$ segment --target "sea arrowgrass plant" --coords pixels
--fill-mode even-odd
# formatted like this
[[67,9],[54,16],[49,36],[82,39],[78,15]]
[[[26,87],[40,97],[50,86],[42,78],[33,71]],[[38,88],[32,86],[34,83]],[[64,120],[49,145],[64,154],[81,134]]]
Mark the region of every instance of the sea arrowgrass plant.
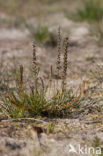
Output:
[[67,70],[68,56],[67,53],[68,55],[68,47],[69,41],[68,43],[68,38],[65,38],[64,45],[64,53],[63,64],[63,68],[62,81],[62,91],[63,93],[66,89],[66,84]]
[[[39,75],[37,63],[36,51],[36,47],[34,42],[33,45],[33,57],[32,61],[33,67],[33,76],[34,84],[31,86],[29,92],[26,88],[26,83],[24,86],[23,75],[23,66],[21,65],[19,66],[18,85],[18,91],[8,92],[5,98],[2,99],[4,107],[0,107],[3,109],[3,112],[6,112],[7,116],[11,117],[12,118],[31,117],[38,116],[57,117],[62,117],[69,116],[73,114],[73,112],[77,112],[78,108],[79,109],[81,102],[80,98],[84,91],[85,87],[85,82],[83,82],[83,86],[78,96],[75,96],[72,91],[72,88],[67,90],[66,87],[67,67],[68,57],[67,52],[68,54],[68,38],[65,38],[64,47],[63,69],[62,76],[62,88],[58,88],[58,86],[57,86],[53,88],[50,86],[54,83],[52,78],[52,74],[54,74],[51,67],[51,74],[50,78],[49,85],[47,84],[46,80],[43,80]],[[54,93],[49,99],[47,96],[47,91],[48,89]],[[60,54],[61,56],[59,49],[58,52],[58,57],[59,67],[60,65]],[[60,77],[61,69],[62,68],[58,68],[60,73],[58,73]],[[60,34],[60,28],[59,30],[59,36]],[[60,48],[60,43],[59,46]],[[42,89],[41,87],[42,85]]]

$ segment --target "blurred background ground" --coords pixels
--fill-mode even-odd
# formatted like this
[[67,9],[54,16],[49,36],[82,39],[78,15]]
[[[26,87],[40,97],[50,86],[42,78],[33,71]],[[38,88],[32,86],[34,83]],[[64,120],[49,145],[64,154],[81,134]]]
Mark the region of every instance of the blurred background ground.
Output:
[[[90,15],[81,13],[78,9],[83,8],[84,4],[81,0],[77,1],[73,0],[18,0],[18,1],[14,0],[0,0],[0,92],[2,96],[4,94],[8,87],[15,88],[15,83],[13,78],[13,74],[15,76],[18,65],[22,64],[24,67],[26,77],[31,69],[32,51],[32,41],[35,40],[36,41],[37,49],[38,65],[40,66],[44,79],[48,77],[51,65],[54,64],[55,65],[57,53],[57,47],[56,49],[57,41],[58,28],[60,25],[61,29],[62,38],[64,39],[65,36],[69,37],[69,47],[68,56],[69,60],[68,67],[68,76],[67,81],[68,87],[78,88],[81,83],[85,80],[86,84],[86,89],[95,85],[101,82],[99,88],[100,89],[96,88],[96,98],[103,96],[102,87],[102,81],[101,83],[103,77],[102,72],[103,59],[102,22],[102,18],[101,16],[102,12],[95,10],[92,3],[90,5],[87,9],[87,12],[90,12]],[[42,137],[36,140],[36,134],[31,135],[35,135],[34,138],[28,135],[25,131],[26,126],[27,131],[31,131],[30,133],[35,133],[32,126],[36,124],[44,128],[45,128],[45,124],[38,124],[34,121],[31,125],[31,122],[27,123],[25,122],[21,123],[11,122],[2,122],[3,118],[1,116],[0,130],[1,128],[0,137],[0,152],[2,156],[15,156],[32,155],[44,155],[57,156],[61,147],[63,151],[62,155],[69,155],[68,151],[64,147],[70,143],[75,145],[76,144],[86,144],[91,145],[95,144],[95,137],[97,137],[99,141],[98,146],[101,146],[103,150],[103,124],[102,120],[103,114],[101,108],[102,102],[89,103],[87,98],[87,102],[90,107],[88,110],[84,110],[83,114],[79,114],[75,119],[57,119],[56,122],[52,121],[49,122],[53,124],[53,129],[50,134],[44,133]],[[96,70],[96,76],[90,76],[90,70]],[[89,99],[95,93],[91,89],[88,93]],[[101,5],[99,0],[98,0],[97,9]],[[92,14],[97,11],[97,13],[93,16],[89,16]],[[97,111],[97,106],[100,107]],[[96,124],[95,121],[100,121]],[[49,123],[46,123],[47,128]],[[97,91],[101,89],[101,92]],[[29,124],[32,127],[28,127]],[[25,135],[21,134],[25,132]],[[95,77],[97,78],[95,81]],[[42,119],[45,120],[49,119]]]

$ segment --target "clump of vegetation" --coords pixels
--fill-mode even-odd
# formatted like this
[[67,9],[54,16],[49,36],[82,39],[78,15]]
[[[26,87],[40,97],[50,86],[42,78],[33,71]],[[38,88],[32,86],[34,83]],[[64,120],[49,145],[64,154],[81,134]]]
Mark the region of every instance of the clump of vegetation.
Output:
[[82,8],[78,8],[76,13],[74,13],[70,16],[76,20],[83,21],[87,20],[87,21],[91,22],[95,22],[100,21],[101,17],[102,19],[103,11],[103,5],[102,0],[84,0],[83,3],[83,7],[85,8],[80,9]]
[[37,42],[42,43],[43,43],[47,40],[48,36],[48,28],[47,27],[43,25],[38,25],[40,26],[35,27],[31,24],[26,24],[26,26],[28,29],[31,35]]
[[35,34],[32,33],[34,36],[36,40],[37,41],[41,43],[45,42],[47,40],[48,36],[48,28],[45,26],[40,26],[42,25],[38,26],[35,32],[33,33]]
[[[66,89],[67,66],[68,56],[67,58],[68,48],[68,38],[65,38],[64,45],[64,52],[63,67],[63,71],[60,67],[61,62],[60,41],[60,29],[59,31],[58,48],[57,67],[58,72],[59,76],[62,80],[61,88],[58,87],[58,78],[57,81],[56,85],[53,89],[53,93],[52,97],[48,99],[47,97],[51,91],[52,90],[51,83],[52,82],[53,82],[52,76],[51,74],[49,84],[39,76],[39,68],[37,64],[36,51],[36,47],[34,42],[33,45],[33,62],[32,60],[33,68],[32,66],[33,72],[33,76],[34,84],[30,86],[30,91],[26,90],[26,84],[24,84],[23,70],[23,66],[21,64],[19,68],[18,83],[18,87],[16,93],[15,91],[11,92],[8,92],[5,98],[3,98],[2,110],[4,111],[7,116],[14,118],[27,117],[41,116],[56,117],[63,117],[72,115],[74,113],[78,112],[81,104],[81,102],[80,98],[85,88],[85,82],[83,82],[83,86],[78,96],[74,94],[73,93],[72,89]],[[57,74],[51,73],[55,76]]]
[[77,12],[69,13],[69,15],[67,15],[67,18],[77,21],[86,21],[90,23],[91,25],[90,30],[93,34],[94,35],[95,35],[99,42],[101,44],[103,40],[103,25],[102,27],[103,23],[103,1],[101,0],[84,0],[83,3],[83,7],[81,8],[79,8],[75,11]]
[[30,24],[26,24],[26,26],[28,29],[33,39],[35,39],[37,42],[45,44],[46,46],[50,46],[55,47],[57,45],[56,36],[54,32],[49,32],[48,27],[44,25],[40,25],[36,27],[34,27],[34,26]]

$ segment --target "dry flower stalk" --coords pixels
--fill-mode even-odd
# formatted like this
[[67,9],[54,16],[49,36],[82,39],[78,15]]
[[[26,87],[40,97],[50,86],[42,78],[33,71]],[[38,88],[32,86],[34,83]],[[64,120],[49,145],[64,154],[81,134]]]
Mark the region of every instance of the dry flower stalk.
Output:
[[34,78],[38,77],[37,76],[37,64],[36,51],[36,47],[34,41],[33,43],[33,58],[32,62],[33,64],[33,68]]
[[63,68],[62,81],[62,91],[64,92],[66,88],[66,81],[67,71],[68,57],[68,47],[69,41],[68,43],[68,38],[65,38],[64,45],[64,53],[63,64]]
[[35,93],[39,92],[37,90],[37,77],[38,73],[37,68],[37,64],[36,51],[36,47],[34,41],[33,43],[33,62],[32,60],[33,66],[33,71],[34,75],[35,87]]
[[19,77],[18,84],[20,91],[22,97],[23,95],[23,66],[21,64],[19,67]]
[[57,63],[57,75],[60,76],[60,72],[61,64],[60,66],[61,62],[61,31],[59,26],[58,31],[58,44],[57,48],[58,50]]

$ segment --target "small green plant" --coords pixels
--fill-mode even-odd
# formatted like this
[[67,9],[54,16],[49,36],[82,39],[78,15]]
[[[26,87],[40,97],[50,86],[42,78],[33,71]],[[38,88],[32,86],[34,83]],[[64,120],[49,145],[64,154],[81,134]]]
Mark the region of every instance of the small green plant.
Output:
[[[8,116],[13,118],[28,117],[40,116],[57,117],[63,117],[72,115],[74,112],[78,112],[79,109],[81,104],[80,98],[84,91],[85,87],[85,82],[83,82],[83,87],[78,96],[75,96],[72,91],[72,89],[67,90],[66,87],[67,67],[67,62],[68,56],[67,58],[68,42],[68,38],[66,38],[64,42],[64,56],[63,69],[61,78],[62,80],[62,85],[61,83],[62,88],[59,88],[58,86],[58,82],[57,85],[53,88],[51,88],[51,82],[53,82],[54,81],[50,78],[49,84],[47,84],[46,80],[42,80],[44,79],[39,76],[39,69],[37,64],[36,51],[36,47],[34,42],[33,45],[33,62],[32,60],[33,65],[32,70],[33,68],[33,76],[34,84],[31,86],[29,92],[26,88],[26,84],[24,84],[23,67],[24,66],[20,65],[19,70],[18,79],[17,84],[18,82],[18,87],[17,91],[10,92],[10,90],[7,94],[5,98],[3,98],[3,105],[2,109],[7,115]],[[59,58],[59,64],[61,64],[60,55],[60,47],[58,47],[58,56],[57,61]],[[50,93],[52,90],[53,95],[48,99],[47,97],[48,93],[48,89]],[[41,84],[39,87],[39,83]],[[60,68],[56,68],[59,69],[60,71]]]
[[93,145],[95,147],[99,147],[100,145],[100,140],[97,136],[94,138]]
[[98,40],[99,45],[101,45],[103,41],[103,1],[101,0],[85,0],[81,3],[83,3],[83,7],[81,8],[79,8],[75,11],[77,12],[74,12],[67,14],[67,18],[69,18],[70,20],[70,18],[76,21],[86,21],[90,23],[91,24],[90,27],[90,33],[91,31],[93,35],[95,35]]
[[37,27],[36,29],[33,25],[27,24],[26,25],[26,26],[30,32],[32,37],[38,42],[41,43],[43,43],[47,40],[48,36],[48,28],[45,26],[41,25],[37,26]]
[[51,32],[49,31],[47,26],[43,25],[38,25],[40,26],[35,27],[31,24],[26,24],[28,23],[25,24],[31,35],[37,42],[45,44],[47,46],[56,47],[57,43],[55,32]]
[[102,19],[103,11],[103,5],[102,0],[84,0],[83,3],[83,7],[82,9],[80,8],[77,9],[76,13],[70,14],[72,15],[67,17],[70,17],[75,20],[83,21],[87,20],[85,21],[94,22],[100,21],[101,17]]
[[47,134],[53,133],[54,129],[54,124],[49,124],[47,128]]
[[[100,143],[100,139],[96,136],[93,141],[93,147],[97,148],[95,147],[101,147]],[[100,156],[103,156],[103,152],[102,150]],[[97,156],[95,153],[93,156]]]
[[34,36],[35,38],[38,42],[42,43],[47,40],[48,36],[48,28],[45,26],[40,25],[40,27],[39,25],[34,33]]

